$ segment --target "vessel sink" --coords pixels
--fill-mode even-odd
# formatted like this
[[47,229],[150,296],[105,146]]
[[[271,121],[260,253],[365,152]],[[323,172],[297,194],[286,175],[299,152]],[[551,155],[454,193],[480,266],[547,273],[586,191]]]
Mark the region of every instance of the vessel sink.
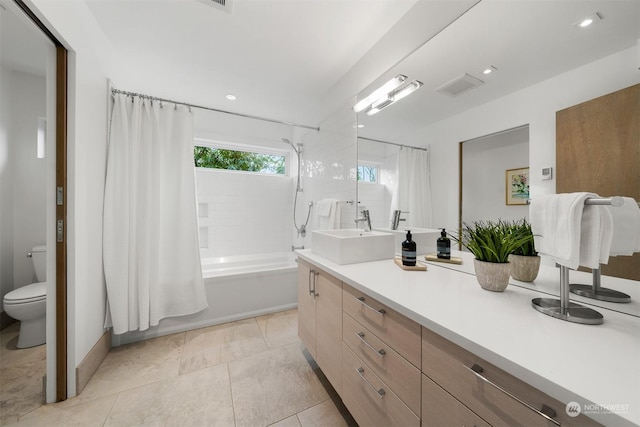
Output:
[[311,248],[311,252],[326,258],[338,264],[349,264],[373,261],[394,258],[395,250],[394,244],[395,240],[393,234],[376,231],[366,231],[358,229],[339,229],[337,230],[321,230],[312,232]]
[[413,241],[416,242],[416,251],[418,255],[424,255],[434,253],[437,251],[437,240],[441,234],[441,230],[414,227],[402,225],[396,230],[381,228],[374,228],[374,231],[384,232],[393,234],[395,238],[394,248],[397,253],[401,252],[401,243],[406,240],[407,229],[411,231]]

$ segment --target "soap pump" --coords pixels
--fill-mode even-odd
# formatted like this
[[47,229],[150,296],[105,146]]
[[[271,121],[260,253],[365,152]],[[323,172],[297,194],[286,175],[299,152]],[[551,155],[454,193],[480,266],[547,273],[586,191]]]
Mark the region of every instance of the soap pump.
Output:
[[402,264],[405,266],[416,266],[416,243],[412,239],[411,231],[407,229],[406,240],[402,244]]
[[441,233],[441,237],[437,239],[437,258],[444,259],[450,259],[451,247],[450,239],[447,236],[445,228],[443,228]]

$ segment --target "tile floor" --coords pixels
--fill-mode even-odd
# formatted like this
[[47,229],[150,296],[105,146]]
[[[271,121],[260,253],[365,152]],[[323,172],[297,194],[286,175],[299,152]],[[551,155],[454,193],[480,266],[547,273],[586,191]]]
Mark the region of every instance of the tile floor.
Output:
[[10,343],[17,334],[17,328],[13,333],[7,328],[0,335],[2,346],[0,372],[0,425],[41,426],[120,426],[143,425],[166,426],[296,427],[319,426],[356,426],[355,422],[346,410],[320,370],[304,351],[297,335],[297,310],[291,310],[246,320],[176,334],[113,348],[81,394],[64,402],[48,405],[40,405],[44,364],[44,345],[32,350],[12,350]]

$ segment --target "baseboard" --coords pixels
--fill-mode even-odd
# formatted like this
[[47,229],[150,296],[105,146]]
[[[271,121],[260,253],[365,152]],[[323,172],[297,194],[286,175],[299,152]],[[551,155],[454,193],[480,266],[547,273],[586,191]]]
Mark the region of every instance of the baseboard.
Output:
[[111,347],[111,330],[107,330],[76,368],[76,394],[79,395],[92,377],[108,353]]
[[18,321],[14,319],[13,318],[6,314],[7,313],[3,311],[1,312],[0,313],[0,330],[2,330],[6,328],[16,322]]

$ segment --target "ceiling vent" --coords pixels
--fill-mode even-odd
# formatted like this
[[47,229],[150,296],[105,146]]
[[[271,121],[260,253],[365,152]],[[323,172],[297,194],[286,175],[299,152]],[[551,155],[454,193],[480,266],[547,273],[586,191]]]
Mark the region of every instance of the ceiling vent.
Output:
[[465,74],[437,88],[436,91],[452,97],[455,97],[468,91],[485,83],[481,80],[476,78],[468,74]]
[[228,13],[232,13],[232,8],[233,0],[196,0],[202,3],[224,11]]

